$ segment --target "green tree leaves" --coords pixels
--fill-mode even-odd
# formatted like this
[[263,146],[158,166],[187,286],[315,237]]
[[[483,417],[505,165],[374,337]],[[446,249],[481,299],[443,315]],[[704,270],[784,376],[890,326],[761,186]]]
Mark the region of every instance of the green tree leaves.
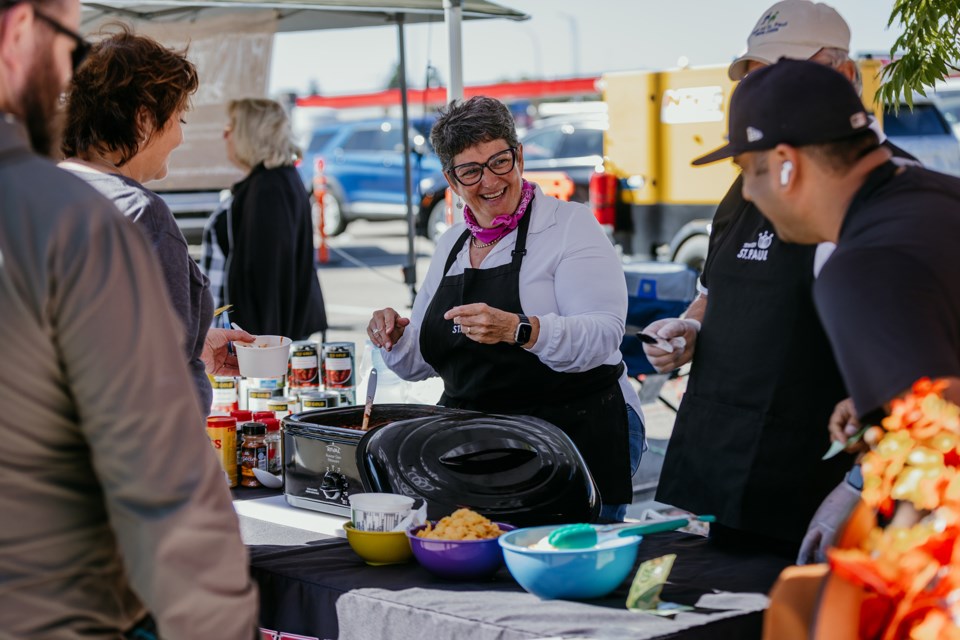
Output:
[[960,69],[957,65],[960,55],[960,0],[896,0],[887,26],[902,25],[903,31],[894,44],[892,52],[902,52],[901,56],[882,69],[882,83],[877,95],[881,101],[895,109],[903,101],[912,108],[914,92],[923,95],[939,80]]

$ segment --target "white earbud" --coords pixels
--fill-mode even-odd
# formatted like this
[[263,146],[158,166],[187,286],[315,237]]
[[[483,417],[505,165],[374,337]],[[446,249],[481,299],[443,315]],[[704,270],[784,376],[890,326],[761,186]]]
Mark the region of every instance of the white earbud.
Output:
[[793,165],[791,161],[787,160],[782,165],[780,176],[780,186],[787,186],[789,182],[790,176],[793,170]]

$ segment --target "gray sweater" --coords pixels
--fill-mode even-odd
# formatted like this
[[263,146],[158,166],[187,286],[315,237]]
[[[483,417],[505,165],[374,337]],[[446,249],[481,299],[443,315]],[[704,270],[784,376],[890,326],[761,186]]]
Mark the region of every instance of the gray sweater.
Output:
[[174,347],[183,335],[165,294],[153,295],[165,282],[147,241],[109,203],[80,180],[29,152],[26,131],[0,112],[0,335],[4,336],[0,368],[0,427],[7,456],[0,468],[0,589],[0,637],[115,640],[148,610],[158,622],[161,638],[252,639],[258,601],[223,472],[211,450],[182,354]]
[[160,262],[171,301],[186,330],[186,354],[188,366],[196,385],[202,413],[206,416],[211,405],[212,391],[201,356],[207,331],[213,319],[213,301],[208,289],[208,281],[188,253],[188,246],[168,206],[159,196],[132,179],[120,175],[75,171],[76,175],[84,180],[113,202],[124,215],[135,222],[146,235],[153,247]]

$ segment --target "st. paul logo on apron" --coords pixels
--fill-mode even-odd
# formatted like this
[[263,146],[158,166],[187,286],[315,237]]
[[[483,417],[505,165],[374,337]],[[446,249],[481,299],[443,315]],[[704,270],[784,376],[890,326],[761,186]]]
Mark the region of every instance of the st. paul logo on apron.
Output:
[[768,257],[768,251],[772,243],[775,236],[772,232],[763,231],[759,233],[757,241],[744,243],[743,246],[737,255],[737,259],[752,261],[766,261]]

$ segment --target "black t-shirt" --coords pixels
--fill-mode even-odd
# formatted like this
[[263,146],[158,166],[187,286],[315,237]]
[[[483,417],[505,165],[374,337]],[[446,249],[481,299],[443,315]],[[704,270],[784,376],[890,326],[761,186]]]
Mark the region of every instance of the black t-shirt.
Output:
[[873,171],[845,215],[836,250],[824,266],[813,288],[816,304],[851,395],[861,417],[874,417],[883,405],[906,390],[920,377],[960,376],[960,186],[960,179],[917,167],[897,168],[890,162]]

